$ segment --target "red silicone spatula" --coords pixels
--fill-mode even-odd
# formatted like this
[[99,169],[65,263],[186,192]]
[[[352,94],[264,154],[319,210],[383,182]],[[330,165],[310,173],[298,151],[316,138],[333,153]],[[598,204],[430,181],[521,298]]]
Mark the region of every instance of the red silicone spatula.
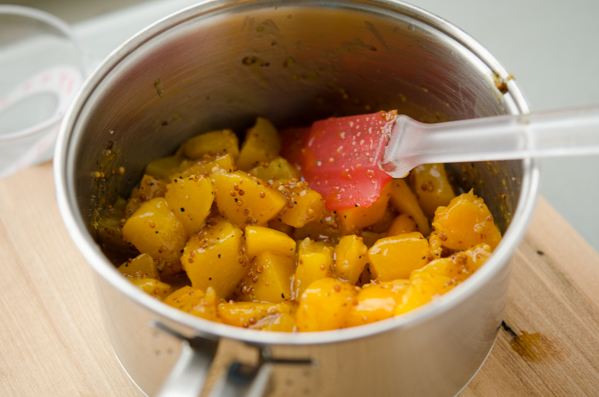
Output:
[[334,210],[360,206],[369,206],[377,199],[384,184],[393,177],[381,170],[379,166],[397,114],[393,111],[373,114],[328,119],[314,122],[304,143],[302,163],[302,173],[311,188],[323,195],[327,208]]
[[322,195],[329,209],[334,210],[360,206],[370,206],[378,197],[384,184],[393,177],[402,177],[419,164],[519,159],[531,157],[548,157],[593,154],[599,153],[599,107],[589,108],[512,116],[508,115],[431,124],[420,123],[404,115],[398,116],[396,111],[329,119],[315,122],[307,134],[299,142],[303,144],[302,155],[302,174],[311,187]]

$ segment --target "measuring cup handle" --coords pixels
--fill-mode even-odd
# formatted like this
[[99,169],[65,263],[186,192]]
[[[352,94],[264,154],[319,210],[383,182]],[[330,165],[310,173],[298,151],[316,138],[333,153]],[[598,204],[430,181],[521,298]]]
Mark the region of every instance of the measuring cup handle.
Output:
[[[204,389],[208,373],[217,351],[219,340],[197,337],[189,339],[161,323],[155,322],[152,326],[180,339],[182,343],[182,350],[176,363],[156,397],[198,397]],[[264,395],[272,369],[271,363],[261,361],[256,367],[234,362],[230,365],[225,376],[218,380],[210,395],[212,397],[260,397]]]

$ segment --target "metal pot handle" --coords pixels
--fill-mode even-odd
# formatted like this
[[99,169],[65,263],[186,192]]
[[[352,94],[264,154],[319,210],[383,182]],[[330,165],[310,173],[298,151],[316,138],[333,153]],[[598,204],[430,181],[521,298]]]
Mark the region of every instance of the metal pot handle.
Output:
[[214,340],[198,337],[192,338],[188,338],[174,330],[157,321],[153,321],[149,326],[156,328],[182,341],[182,350],[176,363],[165,382],[158,393],[156,397],[198,397],[204,386],[210,366],[215,356],[218,344],[218,340]]
[[[200,337],[188,338],[157,321],[150,325],[181,340],[183,345],[180,355],[173,369],[156,397],[198,397],[203,389],[210,366],[215,356],[219,341]],[[312,365],[312,359],[276,359],[271,357],[269,349],[260,349],[260,359],[257,366],[251,366],[234,361],[229,367],[226,375],[219,380],[211,392],[210,397],[260,397],[264,395],[272,370],[272,364],[287,364]]]
[[229,368],[226,376],[220,379],[211,392],[210,397],[235,397],[239,396],[250,397],[262,397],[265,393],[272,370],[272,364],[262,362],[256,367],[248,366],[234,361]]

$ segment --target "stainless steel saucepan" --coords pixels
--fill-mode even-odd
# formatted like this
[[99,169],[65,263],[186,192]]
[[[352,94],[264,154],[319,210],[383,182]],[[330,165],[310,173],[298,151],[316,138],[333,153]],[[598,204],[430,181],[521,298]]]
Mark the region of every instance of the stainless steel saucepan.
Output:
[[111,54],[89,78],[67,114],[57,145],[55,170],[58,204],[71,236],[95,272],[96,286],[111,344],[124,369],[146,395],[197,395],[210,368],[225,367],[228,372],[217,380],[222,394],[247,391],[270,396],[426,396],[455,395],[467,384],[481,366],[494,344],[505,307],[512,253],[522,239],[538,193],[539,165],[535,160],[458,164],[448,167],[455,181],[465,189],[473,187],[489,206],[505,237],[489,261],[466,282],[427,306],[397,318],[355,328],[315,333],[271,333],[235,328],[194,317],[152,299],[122,277],[97,244],[94,223],[96,209],[120,196],[127,197],[149,161],[172,153],[182,141],[200,132],[229,127],[243,132],[259,115],[268,118],[278,127],[301,126],[332,115],[362,113],[391,108],[424,121],[450,120],[529,112],[529,108],[517,84],[492,55],[459,28],[423,10],[395,0],[304,0],[226,1],[205,1],[168,17],[142,31]]

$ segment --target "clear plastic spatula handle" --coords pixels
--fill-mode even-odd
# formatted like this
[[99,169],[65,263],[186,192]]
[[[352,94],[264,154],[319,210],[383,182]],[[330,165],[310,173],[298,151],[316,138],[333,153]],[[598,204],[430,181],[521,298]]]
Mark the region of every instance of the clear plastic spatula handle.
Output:
[[420,164],[521,159],[532,157],[554,157],[599,154],[599,107],[594,107],[514,116],[510,115],[428,124],[418,122],[405,115],[399,115],[394,126],[381,163],[381,168],[393,177],[403,177],[412,169]]

